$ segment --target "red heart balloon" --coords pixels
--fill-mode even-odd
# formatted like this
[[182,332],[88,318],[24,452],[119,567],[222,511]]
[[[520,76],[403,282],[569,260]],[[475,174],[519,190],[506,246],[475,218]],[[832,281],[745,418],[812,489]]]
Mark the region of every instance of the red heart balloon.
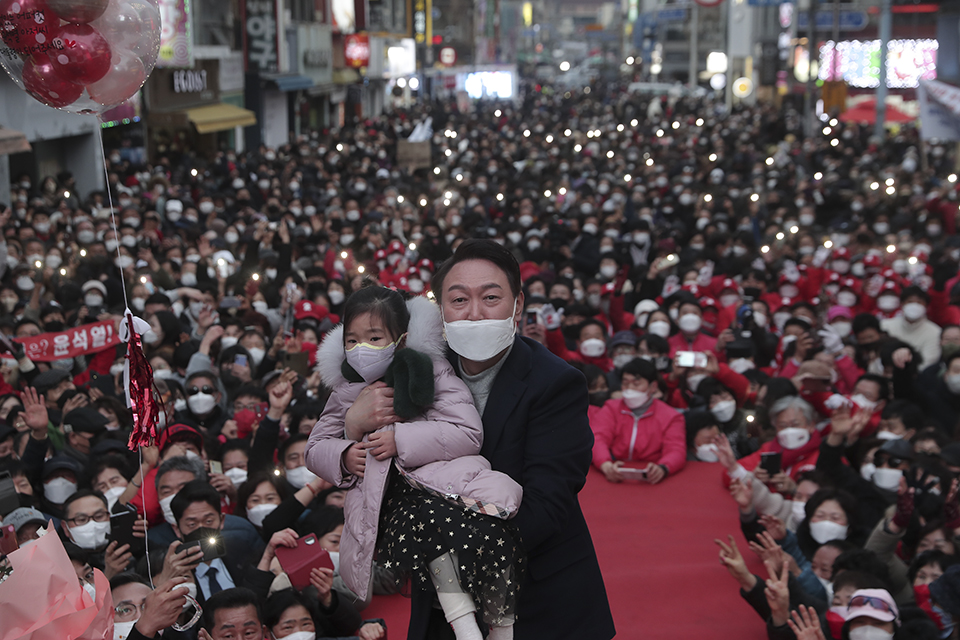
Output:
[[40,102],[55,108],[60,108],[71,104],[79,98],[83,91],[83,87],[62,77],[51,61],[45,57],[29,57],[23,68],[22,77],[26,91]]
[[88,25],[69,23],[62,26],[52,49],[47,54],[63,78],[82,85],[90,84],[102,79],[110,69],[112,52],[108,43],[96,29]]
[[19,54],[26,55],[41,53],[49,49],[59,30],[60,18],[43,0],[0,0],[0,34],[4,43]]

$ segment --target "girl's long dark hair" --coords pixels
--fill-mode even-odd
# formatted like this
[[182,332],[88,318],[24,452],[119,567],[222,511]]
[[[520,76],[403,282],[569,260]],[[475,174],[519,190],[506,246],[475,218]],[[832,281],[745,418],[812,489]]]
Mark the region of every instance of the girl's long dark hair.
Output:
[[403,295],[394,290],[376,285],[368,280],[360,289],[349,296],[344,304],[343,325],[346,331],[352,321],[363,314],[368,313],[383,322],[383,328],[387,331],[396,339],[406,332],[409,324],[410,316]]

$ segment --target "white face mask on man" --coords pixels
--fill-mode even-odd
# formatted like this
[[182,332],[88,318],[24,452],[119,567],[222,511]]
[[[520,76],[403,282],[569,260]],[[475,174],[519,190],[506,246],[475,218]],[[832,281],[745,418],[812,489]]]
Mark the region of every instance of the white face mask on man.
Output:
[[479,362],[489,360],[509,347],[514,342],[516,331],[516,323],[514,319],[517,305],[516,299],[511,313],[506,319],[463,320],[448,322],[444,319],[443,324],[445,337],[451,349],[460,356],[470,361]]

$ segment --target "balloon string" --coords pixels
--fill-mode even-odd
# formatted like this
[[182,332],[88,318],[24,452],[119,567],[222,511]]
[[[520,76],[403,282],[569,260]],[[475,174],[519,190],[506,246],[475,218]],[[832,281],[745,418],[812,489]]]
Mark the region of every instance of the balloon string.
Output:
[[[103,129],[99,116],[97,118],[98,139],[101,155],[102,166],[104,171],[105,181],[105,188],[109,204],[113,230],[117,244],[117,249],[118,263],[121,262],[122,255],[120,251],[120,235],[116,219],[109,179],[109,173],[107,167],[102,133]],[[122,290],[125,308],[129,308],[129,304],[127,298],[126,284],[124,276],[124,269],[118,266],[122,285]],[[131,331],[133,327],[128,327]]]
[[[148,571],[148,575],[151,587],[154,591],[156,588],[154,581],[151,566],[149,544],[147,532],[145,526],[144,531],[144,536],[145,554]],[[143,506],[144,514],[144,520],[146,521],[146,503],[145,489],[146,477],[141,474],[141,502]],[[140,468],[142,473],[143,464],[142,445],[138,447]]]

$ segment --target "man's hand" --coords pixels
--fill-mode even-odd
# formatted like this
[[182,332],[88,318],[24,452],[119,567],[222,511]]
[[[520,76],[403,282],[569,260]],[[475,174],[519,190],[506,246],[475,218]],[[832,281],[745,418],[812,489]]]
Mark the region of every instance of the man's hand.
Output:
[[397,450],[394,431],[387,430],[374,433],[369,436],[370,453],[378,460],[385,460],[397,456]]
[[132,535],[137,538],[144,539],[146,538],[148,527],[148,522],[142,517],[138,515],[138,517],[135,521],[132,530]]
[[367,451],[370,445],[368,443],[358,442],[350,446],[343,454],[343,464],[348,474],[361,478],[364,476]]
[[49,421],[47,409],[45,405],[43,396],[39,395],[34,387],[27,387],[21,396],[24,407],[24,411],[20,413],[31,432],[32,437],[38,440],[46,439],[47,435],[47,428]]
[[667,473],[661,465],[652,462],[647,464],[646,470],[646,480],[651,484],[657,484],[666,479]]
[[750,549],[756,553],[764,563],[769,562],[774,566],[780,566],[785,560],[784,553],[782,549],[768,532],[763,532],[756,537],[759,542],[749,542]]
[[181,540],[176,540],[170,544],[164,557],[162,571],[156,578],[156,584],[172,579],[190,576],[192,571],[200,562],[203,556],[203,549],[199,546],[189,547],[177,553],[177,548],[183,544]]
[[133,556],[130,552],[130,545],[126,544],[119,546],[117,541],[111,541],[107,547],[105,553],[104,562],[105,566],[104,573],[108,580],[125,570]]
[[324,567],[314,567],[310,573],[310,584],[314,586],[318,591],[318,599],[324,608],[329,608],[332,603],[332,588],[334,573],[332,569]]
[[184,577],[177,577],[163,583],[146,597],[143,612],[135,627],[145,638],[154,638],[160,630],[165,629],[175,624],[181,614],[186,601],[185,595],[186,591],[177,587],[188,580]]
[[379,640],[385,637],[386,631],[380,623],[376,622],[366,622],[360,628],[358,634],[359,640]]
[[609,482],[614,483],[618,483],[623,482],[624,478],[620,471],[623,465],[622,461],[607,461],[602,464],[601,469]]
[[719,557],[721,565],[726,567],[731,576],[738,582],[743,590],[748,592],[753,589],[758,579],[749,571],[732,535],[728,535],[729,545],[715,538],[715,542],[720,548]]
[[772,476],[770,482],[771,486],[779,492],[791,494],[796,490],[796,482],[787,474],[781,471],[781,472]]
[[260,562],[257,568],[263,571],[269,571],[271,562],[276,557],[276,548],[280,546],[292,548],[296,548],[297,544],[298,535],[293,529],[287,528],[274,533],[271,537],[264,551]]
[[912,353],[911,348],[903,347],[895,350],[892,355],[893,366],[899,369],[904,369],[912,360]]
[[758,466],[751,471],[754,477],[759,481],[764,484],[768,484],[770,480],[770,476],[767,471]]
[[771,611],[771,621],[775,627],[785,626],[790,618],[789,607],[789,591],[788,587],[789,569],[789,562],[785,561],[779,566],[770,562],[764,562],[770,576],[766,582],[765,595]]
[[382,381],[378,381],[364,388],[346,414],[345,419],[345,430],[348,438],[358,440],[365,434],[375,431],[383,427],[400,421],[399,417],[395,415],[393,405],[394,391]]
[[197,320],[197,329],[198,333],[206,330],[214,325],[218,319],[218,315],[216,311],[211,305],[205,304],[203,308],[198,315]]

